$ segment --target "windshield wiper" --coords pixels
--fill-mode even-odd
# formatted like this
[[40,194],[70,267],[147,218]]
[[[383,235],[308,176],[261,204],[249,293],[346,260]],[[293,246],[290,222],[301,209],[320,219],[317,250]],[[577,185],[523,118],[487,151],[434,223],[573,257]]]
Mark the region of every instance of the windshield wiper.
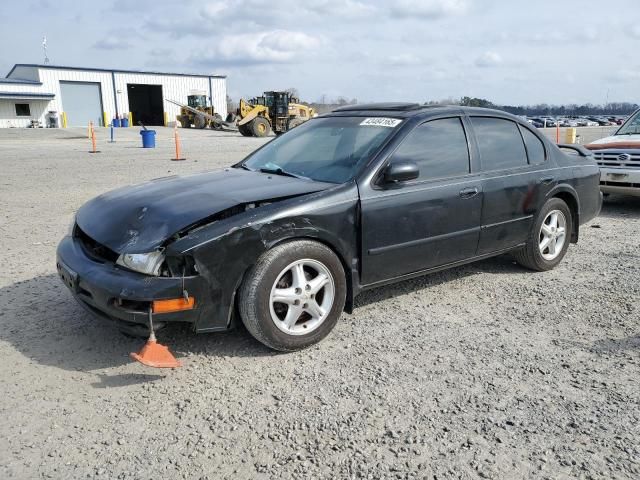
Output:
[[255,171],[253,170],[244,164],[242,164],[234,166],[234,168],[241,168],[250,171]]
[[290,177],[301,179],[308,179],[308,177],[306,177],[289,172],[286,171],[279,167],[277,168],[269,168],[263,167],[258,170],[263,173],[264,173]]

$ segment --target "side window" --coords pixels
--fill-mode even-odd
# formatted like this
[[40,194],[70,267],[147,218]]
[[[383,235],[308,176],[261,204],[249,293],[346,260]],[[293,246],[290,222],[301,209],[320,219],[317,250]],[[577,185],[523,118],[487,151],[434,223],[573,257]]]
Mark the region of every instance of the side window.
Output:
[[527,157],[522,137],[516,123],[510,120],[487,117],[471,117],[472,123],[475,131],[481,158],[483,170],[487,171],[505,169],[525,166],[528,164]]
[[30,116],[30,105],[28,104],[15,104],[16,117],[17,116]]
[[392,157],[391,161],[411,161],[417,163],[420,173],[419,180],[435,179],[467,174],[469,170],[469,153],[465,131],[459,118],[449,118],[447,119],[435,120],[427,122],[415,128],[403,141]]
[[544,163],[546,158],[545,155],[545,149],[543,144],[541,140],[533,133],[525,127],[519,126],[523,136],[529,160],[529,164],[534,165],[538,165]]

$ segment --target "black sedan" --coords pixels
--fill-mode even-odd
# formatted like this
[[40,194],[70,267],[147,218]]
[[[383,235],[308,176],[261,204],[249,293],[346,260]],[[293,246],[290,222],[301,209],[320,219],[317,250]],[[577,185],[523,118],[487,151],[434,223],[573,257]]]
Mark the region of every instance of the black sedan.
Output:
[[224,170],[181,177],[168,177],[113,191],[93,199],[80,208],[70,234],[61,241],[57,251],[57,266],[60,276],[82,306],[102,318],[114,320],[124,329],[145,328],[151,314],[157,327],[172,321],[191,323],[195,332],[225,331],[241,320],[258,340],[277,350],[295,350],[318,342],[333,329],[343,310],[351,311],[356,295],[364,290],[512,251],[519,264],[536,271],[551,270],[562,260],[570,243],[577,242],[580,225],[596,216],[601,206],[598,167],[588,153],[576,146],[572,156],[565,153],[521,119],[498,111],[456,107],[426,107],[415,104],[375,104],[346,107],[309,121],[263,146],[238,164]]

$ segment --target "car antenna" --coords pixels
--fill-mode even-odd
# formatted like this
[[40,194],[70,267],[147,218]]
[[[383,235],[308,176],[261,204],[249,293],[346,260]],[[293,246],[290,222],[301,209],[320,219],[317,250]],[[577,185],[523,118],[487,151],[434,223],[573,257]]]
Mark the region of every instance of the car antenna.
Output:
[[173,355],[166,346],[157,343],[153,326],[153,316],[152,307],[150,304],[148,314],[150,334],[146,343],[138,353],[130,353],[131,358],[147,366],[157,368],[176,368],[181,366],[181,364]]

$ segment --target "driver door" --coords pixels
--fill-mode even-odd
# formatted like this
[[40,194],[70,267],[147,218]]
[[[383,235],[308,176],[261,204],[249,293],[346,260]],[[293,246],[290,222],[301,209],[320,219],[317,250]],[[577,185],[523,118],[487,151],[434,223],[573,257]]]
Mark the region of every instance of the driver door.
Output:
[[360,189],[362,214],[362,269],[361,280],[364,285],[370,285],[424,270],[438,267],[475,256],[479,240],[482,200],[482,183],[477,173],[472,173],[469,143],[462,121],[459,117],[453,117],[428,121],[416,127],[390,156],[387,163],[412,161],[418,166],[419,176],[416,180],[389,185],[380,182],[374,187],[364,186]]

